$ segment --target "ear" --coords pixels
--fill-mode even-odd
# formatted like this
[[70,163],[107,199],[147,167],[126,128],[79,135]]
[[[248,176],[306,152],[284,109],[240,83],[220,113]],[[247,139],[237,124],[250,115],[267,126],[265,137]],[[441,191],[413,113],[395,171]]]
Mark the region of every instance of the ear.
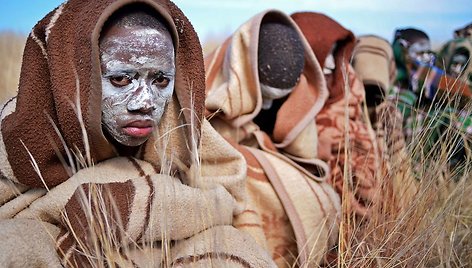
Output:
[[409,46],[409,42],[403,39],[399,39],[397,40],[402,47],[407,48]]
[[393,43],[392,47],[394,55],[395,60],[396,58],[396,63],[399,64],[401,64],[404,60],[403,50],[407,48],[399,41],[401,40],[397,40]]

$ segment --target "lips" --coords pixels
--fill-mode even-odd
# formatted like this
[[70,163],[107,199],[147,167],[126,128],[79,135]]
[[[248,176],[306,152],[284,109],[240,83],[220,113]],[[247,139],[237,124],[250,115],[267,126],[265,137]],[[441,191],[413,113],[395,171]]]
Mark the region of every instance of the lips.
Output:
[[133,121],[129,123],[128,123],[123,127],[123,131],[128,135],[134,137],[140,138],[149,136],[152,133],[153,129],[153,122],[149,120],[136,120],[138,121]]

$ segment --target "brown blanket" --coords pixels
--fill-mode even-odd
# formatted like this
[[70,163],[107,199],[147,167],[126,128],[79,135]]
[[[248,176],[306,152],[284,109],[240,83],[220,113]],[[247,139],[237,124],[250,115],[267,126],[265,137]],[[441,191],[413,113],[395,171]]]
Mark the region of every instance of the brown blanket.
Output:
[[328,68],[326,60],[331,53],[334,60],[335,67],[326,76],[329,92],[329,97],[324,107],[316,117],[316,123],[319,130],[319,157],[328,162],[331,168],[330,181],[347,202],[349,210],[363,217],[369,215],[369,209],[381,196],[378,180],[379,176],[379,162],[378,149],[376,144],[374,131],[370,125],[368,115],[363,111],[362,107],[365,97],[364,87],[357,77],[350,63],[352,53],[355,43],[355,37],[351,32],[332,19],[320,13],[308,12],[301,12],[290,15],[302,30],[322,67]]
[[[101,28],[106,19],[118,9],[136,1],[128,0],[100,0],[89,2],[70,0],[51,12],[34,27],[27,40],[24,56],[18,96],[2,106],[0,117],[0,234],[7,238],[0,244],[0,265],[9,267],[42,266],[54,267],[60,265],[83,266],[113,263],[128,267],[133,262],[139,266],[189,266],[270,267],[274,265],[268,254],[252,238],[232,227],[233,216],[244,210],[246,201],[245,180],[246,165],[242,156],[214,131],[203,119],[204,91],[204,72],[201,46],[190,22],[172,2],[165,0],[145,0],[141,2],[161,14],[168,24],[176,46],[176,71],[174,97],[167,107],[156,134],[142,146],[137,154],[131,157],[120,157],[102,133],[101,120],[101,83],[98,43]],[[34,234],[37,239],[27,244],[22,243]]]
[[[317,129],[314,118],[324,104],[328,93],[322,71],[309,45],[294,22],[282,12],[271,10],[256,15],[244,24],[206,59],[207,93],[206,107],[207,117],[218,132],[233,143],[236,148],[244,155],[248,164],[248,175],[247,186],[250,202],[248,208],[236,218],[237,227],[250,233],[262,245],[267,247],[279,267],[315,267],[319,265],[326,251],[337,239],[337,219],[340,209],[339,200],[332,188],[325,181],[329,173],[326,163],[317,159],[318,141]],[[255,123],[255,118],[261,115],[262,98],[258,73],[258,39],[261,22],[265,19],[291,25],[300,34],[305,52],[305,67],[297,85],[280,107],[273,106],[269,111],[276,115],[273,130],[267,133],[260,130],[260,126]]]

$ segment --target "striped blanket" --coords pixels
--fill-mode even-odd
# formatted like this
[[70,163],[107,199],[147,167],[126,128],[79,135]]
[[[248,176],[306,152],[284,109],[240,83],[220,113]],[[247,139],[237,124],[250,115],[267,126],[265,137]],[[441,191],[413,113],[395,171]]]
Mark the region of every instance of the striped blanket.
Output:
[[331,72],[326,74],[329,96],[323,108],[316,116],[316,124],[319,131],[318,156],[323,160],[328,162],[331,168],[330,181],[338,192],[346,202],[350,212],[362,217],[368,217],[372,206],[380,200],[381,194],[378,173],[380,167],[378,150],[375,140],[375,134],[369,123],[368,115],[363,111],[362,106],[365,99],[365,92],[364,87],[350,64],[351,57],[356,40],[352,32],[348,30],[331,18],[323,14],[311,12],[300,12],[292,15],[306,37],[321,66],[327,68],[326,61],[331,55],[334,59],[335,65]]
[[247,167],[242,155],[221,137],[203,118],[205,91],[204,66],[202,52],[197,35],[189,21],[177,6],[166,0],[141,0],[141,4],[161,15],[174,39],[176,59],[175,84],[173,98],[167,105],[153,136],[142,145],[137,153],[127,157],[121,156],[102,132],[101,81],[98,40],[103,23],[119,9],[137,2],[132,0],[103,0],[91,1],[69,0],[50,13],[34,27],[26,42],[18,95],[1,107],[0,122],[0,267],[102,267],[276,267],[270,256],[251,236],[233,227],[234,217],[244,211],[248,202],[245,185]]
[[[376,141],[379,150],[380,168],[377,172],[382,178],[380,182],[385,199],[379,204],[387,205],[390,209],[394,208],[398,210],[408,208],[417,192],[416,181],[412,175],[412,167],[411,158],[408,153],[403,132],[402,115],[391,98],[387,97],[388,92],[392,85],[396,76],[396,68],[393,53],[393,49],[388,41],[378,36],[372,35],[365,35],[359,37],[353,53],[353,58],[352,62],[355,69],[356,73],[364,84],[366,93],[366,105],[369,112],[369,116],[376,136]],[[380,206],[374,209],[382,209]]]
[[[327,98],[327,88],[319,63],[299,29],[290,17],[280,11],[270,10],[257,14],[245,23],[211,54],[205,59],[206,67],[207,98],[206,103],[207,117],[216,130],[232,143],[244,156],[248,164],[246,185],[249,200],[248,209],[236,218],[237,227],[258,238],[259,244],[268,249],[276,263],[280,267],[317,267],[322,261],[325,253],[336,243],[340,208],[340,200],[334,190],[326,181],[329,174],[329,169],[326,163],[317,159],[318,141],[317,127],[314,120]],[[278,22],[290,26],[298,32],[302,41],[305,54],[305,66],[297,85],[286,98],[276,100],[269,110],[262,111],[262,101],[261,86],[258,77],[258,37],[262,21]],[[264,122],[269,126],[263,132],[257,122]]]

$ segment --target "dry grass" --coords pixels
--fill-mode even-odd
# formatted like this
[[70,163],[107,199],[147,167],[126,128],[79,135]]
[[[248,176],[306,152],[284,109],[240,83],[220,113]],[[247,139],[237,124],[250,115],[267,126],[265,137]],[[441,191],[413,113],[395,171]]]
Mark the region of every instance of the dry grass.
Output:
[[[425,155],[423,150],[432,130],[425,130],[420,133],[417,140],[408,148],[410,160],[389,158],[390,170],[384,177],[382,191],[383,200],[372,208],[372,214],[368,220],[353,217],[347,213],[343,213],[335,262],[324,267],[472,267],[472,194],[472,181],[469,177],[472,166],[469,161],[472,156],[471,152],[467,147],[466,152],[468,160],[453,170],[447,168],[453,145],[460,139],[468,139],[464,134],[449,125],[446,129],[444,138],[429,150],[434,153]],[[90,219],[99,219],[90,222],[94,236],[94,249],[85,246],[81,249],[88,258],[99,267],[127,263],[113,245],[118,241],[116,232],[110,232],[111,228],[104,225],[110,221],[95,215]],[[100,192],[97,197],[88,197],[85,206],[87,211],[103,211],[110,204],[96,201],[104,199]],[[413,196],[399,196],[400,187],[392,187],[396,184],[412,183],[417,189]],[[169,254],[168,243],[164,242],[154,246],[153,250],[159,253],[165,264]],[[139,250],[149,250],[153,245],[134,245]],[[120,252],[125,254],[130,250],[126,247]],[[343,207],[344,211],[349,211],[347,202]],[[119,235],[125,235],[124,231],[119,231]],[[95,245],[102,245],[101,250]],[[97,206],[96,210],[89,208]]]
[[16,95],[22,59],[22,55],[26,38],[26,37],[15,33],[9,32],[0,32],[0,103],[15,95]]
[[[432,123],[425,123],[422,130],[417,134],[415,140],[409,145],[407,159],[403,158],[396,160],[389,158],[390,171],[383,176],[381,191],[383,196],[382,202],[372,208],[371,219],[356,219],[344,213],[340,232],[337,262],[330,267],[472,267],[472,194],[472,181],[470,177],[472,151],[465,145],[466,161],[452,169],[448,164],[455,144],[461,139],[470,142],[470,137],[450,125],[445,126],[444,136],[430,148],[425,149],[434,130],[428,126]],[[417,186],[416,194],[400,196],[400,189],[404,188],[400,184]],[[459,101],[444,99],[443,106],[453,106]],[[435,118],[429,118],[433,121],[441,120],[441,113]],[[400,186],[392,187],[393,183]]]
[[[352,218],[344,212],[337,251],[337,260],[329,267],[472,267],[472,193],[472,179],[470,175],[472,154],[470,148],[466,148],[467,160],[460,168],[449,170],[447,165],[451,149],[458,139],[470,139],[449,126],[443,139],[428,150],[431,154],[424,154],[423,150],[430,134],[427,130],[420,133],[414,143],[409,149],[411,162],[407,159],[400,159],[389,163],[391,167],[388,174],[384,177],[382,190],[384,198],[382,202],[374,207],[370,220]],[[12,95],[12,89],[16,89],[19,72],[20,60],[25,38],[9,33],[1,33],[0,38],[0,90],[0,100]],[[116,246],[117,235],[121,235],[122,231],[110,233],[107,225],[110,221],[102,220],[90,222],[95,234],[99,234],[94,240],[93,245],[103,245],[99,256],[87,247],[82,248],[86,255],[95,260],[100,259],[103,264],[95,267],[115,266],[115,262],[122,263],[123,259],[117,256]],[[412,182],[417,185],[418,190],[412,199],[401,197],[392,188],[393,180]],[[104,210],[103,198],[99,195],[86,198],[86,206],[90,212]],[[161,243],[161,252],[167,252],[168,247],[167,243]],[[414,173],[404,172],[412,166],[416,167]],[[101,215],[90,216],[90,220],[96,218]],[[395,204],[405,204],[400,207]]]

